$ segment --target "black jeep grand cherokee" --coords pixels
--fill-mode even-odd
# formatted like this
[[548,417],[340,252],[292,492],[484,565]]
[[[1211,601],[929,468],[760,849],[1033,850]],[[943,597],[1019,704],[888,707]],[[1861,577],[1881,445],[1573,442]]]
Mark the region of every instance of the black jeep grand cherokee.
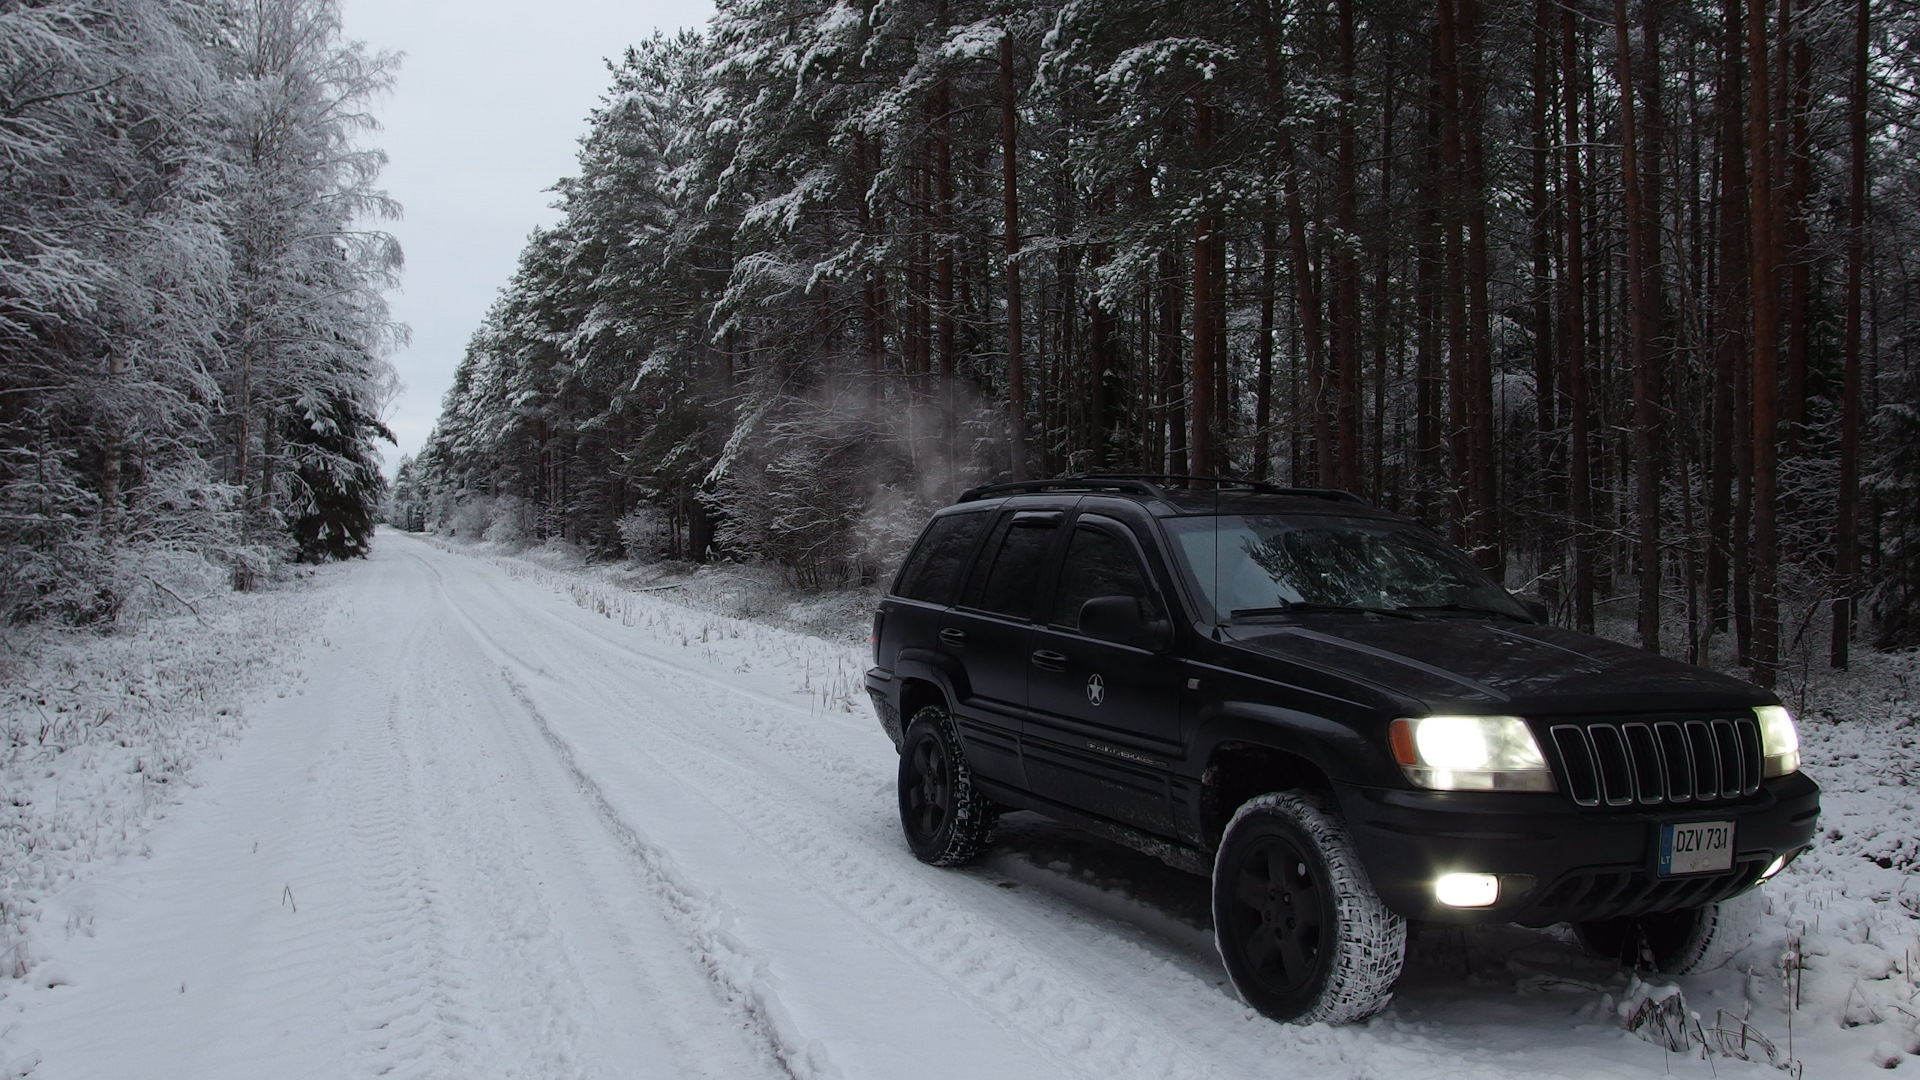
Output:
[[1163,477],[1079,477],[978,487],[932,518],[875,616],[875,664],[865,679],[883,726],[900,751],[899,803],[907,844],[925,862],[952,866],[978,854],[1000,812],[1020,807],[1078,824],[1211,878],[1217,944],[1233,984],[1246,1002],[1276,1020],[1351,1022],[1383,1008],[1401,969],[1408,921],[1570,923],[1590,949],[1682,974],[1719,965],[1745,944],[1758,918],[1758,886],[1811,842],[1819,789],[1798,770],[1797,734],[1776,697],[1747,683],[1544,623],[1540,606],[1515,599],[1429,530],[1344,493]]

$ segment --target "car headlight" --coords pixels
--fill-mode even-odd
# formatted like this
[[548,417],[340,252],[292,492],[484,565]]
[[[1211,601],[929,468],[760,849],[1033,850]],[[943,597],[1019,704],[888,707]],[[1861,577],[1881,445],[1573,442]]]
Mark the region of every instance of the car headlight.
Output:
[[1510,716],[1431,716],[1423,718],[1394,720],[1389,730],[1393,755],[1410,781],[1419,786],[1437,790],[1553,791],[1557,789],[1551,771],[1524,720]]
[[1763,754],[1763,778],[1774,778],[1791,774],[1800,768],[1799,742],[1795,725],[1788,710],[1781,705],[1755,706],[1754,711],[1759,724]]

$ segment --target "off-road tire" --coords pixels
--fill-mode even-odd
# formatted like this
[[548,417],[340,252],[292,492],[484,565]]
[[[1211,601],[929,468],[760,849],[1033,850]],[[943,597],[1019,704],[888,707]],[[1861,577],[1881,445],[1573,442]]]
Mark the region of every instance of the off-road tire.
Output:
[[1324,796],[1296,791],[1261,795],[1242,805],[1225,828],[1212,875],[1216,944],[1236,992],[1247,1005],[1277,1021],[1347,1023],[1364,1019],[1385,1007],[1404,963],[1407,922],[1385,906],[1371,884],[1341,817]]
[[936,866],[958,866],[974,860],[990,841],[998,809],[976,789],[949,713],[940,706],[927,706],[913,715],[902,740],[898,781],[899,805],[903,832],[909,847],[920,860]]
[[1667,975],[1691,975],[1721,968],[1751,941],[1766,905],[1759,886],[1728,899],[1681,911],[1634,917],[1571,923],[1576,936],[1589,953],[1634,968],[1648,967]]

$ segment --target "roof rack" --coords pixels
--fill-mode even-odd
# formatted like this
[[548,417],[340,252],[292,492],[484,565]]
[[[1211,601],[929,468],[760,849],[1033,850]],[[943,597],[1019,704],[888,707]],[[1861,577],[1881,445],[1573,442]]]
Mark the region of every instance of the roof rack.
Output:
[[1081,491],[1111,491],[1165,498],[1168,493],[1162,485],[1169,482],[1187,485],[1211,484],[1216,489],[1244,489],[1257,494],[1310,498],[1369,506],[1366,500],[1350,492],[1334,489],[1282,487],[1262,481],[1180,474],[1146,473],[1081,473],[1060,478],[1006,482],[980,486],[964,492],[957,501],[964,502],[1004,495]]
[[1084,476],[1004,482],[978,486],[962,493],[956,502],[966,502],[1006,495],[1064,492],[1107,491],[1163,497],[1164,493],[1160,488],[1141,477],[1092,477]]

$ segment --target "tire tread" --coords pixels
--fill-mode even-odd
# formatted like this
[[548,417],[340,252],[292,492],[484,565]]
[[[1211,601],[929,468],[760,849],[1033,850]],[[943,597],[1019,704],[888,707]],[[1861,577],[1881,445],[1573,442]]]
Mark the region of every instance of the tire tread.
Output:
[[918,710],[911,719],[901,744],[903,756],[913,744],[915,730],[926,724],[936,729],[946,750],[954,788],[952,818],[944,843],[930,853],[914,852],[921,860],[935,866],[959,866],[974,862],[990,843],[998,815],[994,804],[979,792],[973,783],[970,769],[961,750],[956,728],[947,709],[931,704]]
[[[1404,964],[1408,923],[1385,906],[1370,882],[1344,822],[1323,796],[1303,790],[1263,794],[1247,801],[1236,812],[1223,833],[1220,851],[1226,851],[1227,839],[1244,820],[1257,815],[1272,815],[1290,819],[1317,847],[1335,891],[1338,925],[1334,961],[1318,996],[1303,1012],[1291,1018],[1292,1022],[1342,1024],[1366,1019],[1387,1006]],[[1254,1004],[1243,987],[1234,986],[1243,1001]],[[1215,888],[1219,888],[1220,871],[1216,861]],[[1216,947],[1222,946],[1216,925]]]

